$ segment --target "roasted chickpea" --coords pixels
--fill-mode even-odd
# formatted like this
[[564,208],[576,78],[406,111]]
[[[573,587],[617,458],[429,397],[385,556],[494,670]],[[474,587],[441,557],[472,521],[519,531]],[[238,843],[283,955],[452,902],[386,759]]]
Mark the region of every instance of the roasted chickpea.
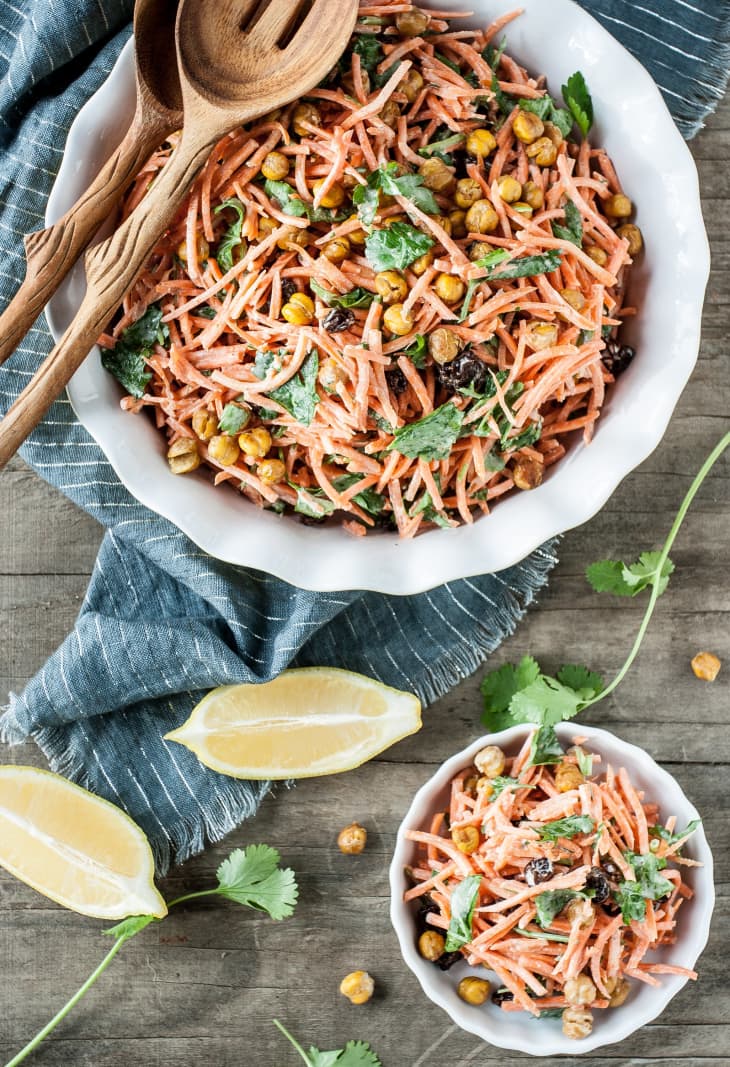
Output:
[[281,314],[284,319],[291,324],[296,325],[307,325],[313,321],[315,308],[313,300],[306,294],[299,292],[295,292],[281,310]]
[[642,251],[644,243],[641,231],[635,224],[627,223],[617,228],[617,235],[628,242],[628,248],[629,254],[633,257],[637,255]]
[[309,102],[303,102],[296,106],[292,114],[292,127],[295,133],[300,136],[306,136],[309,132],[307,126],[321,126],[321,116],[317,107]]
[[526,145],[530,145],[543,135],[544,131],[544,125],[541,119],[535,113],[523,110],[519,110],[513,121],[513,130],[516,137]]
[[479,182],[471,178],[463,178],[458,181],[454,195],[454,200],[458,207],[465,209],[470,208],[477,201],[482,198],[482,188]]
[[197,469],[201,461],[196,442],[188,438],[180,438],[169,447],[167,454],[168,463],[172,473],[178,475],[189,473]]
[[559,793],[567,792],[577,788],[586,780],[579,767],[575,763],[563,762],[557,766],[555,773],[555,783]]
[[542,483],[544,474],[544,464],[535,458],[527,456],[518,456],[512,466],[512,475],[514,484],[519,490],[528,491],[538,487]]
[[428,347],[429,353],[436,363],[443,365],[451,362],[458,356],[461,346],[458,336],[452,331],[446,328],[440,327],[430,333],[428,340]]
[[434,930],[428,930],[421,934],[418,941],[418,949],[421,956],[431,962],[435,962],[443,956],[445,949],[445,939],[443,935]]
[[280,224],[275,220],[267,216],[261,216],[258,221],[258,231],[259,239],[262,239],[272,233]]
[[338,847],[343,854],[357,855],[364,851],[367,841],[367,830],[358,823],[354,822],[340,831],[337,840]]
[[344,996],[354,1005],[361,1005],[367,1003],[372,997],[374,992],[375,986],[374,980],[367,972],[360,970],[351,973],[344,978],[340,985],[340,992]]
[[544,135],[549,138],[556,148],[560,148],[564,140],[562,133],[556,125],[550,122],[546,122],[544,125]]
[[[360,246],[364,245],[366,238],[365,230],[360,225],[358,228],[353,230],[347,234],[347,239],[351,245]],[[359,224],[359,218],[356,213],[350,216],[349,221],[357,221]]]
[[240,454],[240,449],[236,440],[230,436],[221,434],[215,436],[209,441],[208,448],[208,453],[209,457],[224,466],[233,466],[237,461]]
[[395,19],[395,24],[399,34],[404,37],[413,37],[421,35],[427,30],[430,20],[429,15],[422,11],[412,7],[409,11],[399,13]]
[[483,258],[494,250],[493,246],[485,242],[473,242],[468,251],[469,260],[476,261]]
[[533,214],[533,210],[530,205],[523,201],[516,201],[511,206],[513,210],[518,212],[526,218],[531,218]]
[[448,218],[451,228],[451,235],[457,238],[461,238],[465,237],[467,232],[465,223],[466,213],[463,209],[450,211]]
[[201,408],[196,411],[192,419],[192,428],[198,438],[204,441],[208,441],[216,434],[218,426],[215,416],[209,411]]
[[483,793],[488,799],[494,791],[494,784],[492,780],[483,774],[477,779],[476,788],[478,794]]
[[406,97],[409,103],[415,102],[424,85],[424,81],[422,75],[412,67],[406,74],[399,84],[398,88]]
[[342,236],[334,238],[325,245],[322,250],[322,255],[331,262],[338,263],[346,259],[350,251],[351,246],[347,236]]
[[610,995],[609,1004],[610,1007],[617,1007],[622,1005],[626,1001],[631,989],[630,981],[622,977],[616,977],[614,978],[607,978],[604,984]]
[[403,336],[407,334],[412,330],[414,321],[411,315],[404,312],[404,308],[402,303],[394,303],[386,309],[383,318],[383,322],[387,331],[396,336]]
[[438,275],[434,284],[434,289],[437,295],[447,304],[453,304],[462,300],[465,293],[465,284],[458,276],[442,273]]
[[412,263],[410,267],[411,271],[418,276],[422,275],[433,263],[435,256],[433,249],[429,249],[429,250]]
[[478,199],[468,210],[466,216],[466,224],[468,232],[481,234],[493,232],[497,227],[499,222],[499,218],[491,202],[487,199]]
[[558,151],[554,143],[547,137],[541,137],[527,146],[526,151],[528,158],[533,159],[536,164],[541,167],[546,167],[553,166],[556,162]]
[[608,261],[608,256],[605,250],[596,245],[588,245],[585,249],[585,251],[590,258],[600,266],[604,267]]
[[318,375],[318,379],[320,383],[327,392],[331,393],[335,392],[338,384],[344,383],[349,379],[346,371],[334,357],[329,357],[320,364]]
[[480,837],[478,829],[474,826],[466,826],[464,827],[455,827],[451,832],[452,841],[460,851],[466,854],[470,854],[474,852],[478,849],[480,842]]
[[536,351],[544,350],[555,345],[558,338],[558,327],[555,323],[541,322],[531,322],[526,329],[526,341],[529,347]]
[[487,778],[492,779],[502,775],[505,767],[505,755],[503,751],[499,746],[493,745],[488,745],[477,753],[474,760],[475,765],[481,774]]
[[571,1007],[565,1009],[562,1014],[562,1031],[565,1036],[572,1039],[583,1039],[590,1035],[593,1025],[593,1015],[588,1009],[581,1007]]
[[614,194],[607,199],[603,204],[603,209],[606,216],[612,219],[624,219],[629,218],[633,210],[633,204],[629,197],[623,194]]
[[[355,89],[354,78],[351,72],[344,75],[341,82],[343,90],[351,97],[356,98],[357,95]],[[371,81],[367,70],[361,66],[360,74],[363,92],[368,96],[371,90]]]
[[307,228],[291,226],[287,226],[284,232],[276,242],[276,246],[282,250],[288,251],[293,248],[306,246],[309,242],[310,237]]
[[282,482],[286,476],[286,467],[283,461],[276,459],[264,459],[258,464],[256,472],[261,481],[265,484],[274,484]]
[[474,1006],[482,1006],[487,1000],[490,993],[490,983],[485,979],[478,978],[473,976],[468,976],[460,981],[457,990],[459,997],[467,1003]]
[[289,171],[290,164],[288,158],[282,153],[277,151],[273,151],[268,153],[263,162],[261,168],[261,172],[266,179],[275,180],[280,180],[286,177]]
[[567,980],[564,986],[564,995],[569,1005],[576,1006],[584,1006],[589,1005],[596,999],[597,995],[596,987],[591,979],[585,974],[579,974],[575,977]]
[[524,184],[522,191],[522,196],[525,202],[535,211],[540,210],[544,204],[544,194],[542,189],[536,182],[529,181]]
[[[208,242],[202,234],[196,236],[196,250],[198,261],[202,262],[208,259],[210,252],[210,247]],[[177,248],[177,256],[185,265],[188,262],[187,249],[187,241],[182,241]]]
[[437,215],[439,216],[429,216],[432,218],[439,224],[446,233],[446,234],[450,236],[452,232],[452,224],[449,216]]
[[585,298],[579,290],[570,288],[565,288],[559,291],[561,296],[576,312],[581,312],[585,306]]
[[429,158],[420,165],[418,172],[422,179],[425,186],[435,192],[447,194],[455,188],[456,182],[452,172],[443,161],[437,158]]
[[498,186],[499,194],[502,200],[508,203],[514,203],[520,200],[522,193],[522,185],[514,177],[507,175],[503,175],[498,180]]
[[[343,187],[339,182],[335,182],[322,196],[320,200],[320,205],[325,208],[337,208],[343,204],[345,197],[345,191]],[[312,184],[312,191],[316,197],[324,184],[324,178],[316,181]]]
[[379,117],[383,123],[392,129],[396,127],[401,114],[401,110],[398,104],[390,98],[385,104],[379,113]]
[[408,291],[408,286],[405,278],[398,271],[392,270],[380,272],[375,276],[375,287],[376,291],[381,297],[385,305],[391,305],[403,300],[406,296]]
[[246,456],[256,459],[262,458],[267,455],[272,445],[272,438],[270,433],[265,427],[258,427],[240,434],[238,441],[238,445],[241,450]]
[[492,132],[485,128],[478,128],[473,130],[467,135],[465,147],[467,152],[473,156],[484,157],[490,154],[496,147],[496,140]]
[[715,654],[708,652],[700,652],[691,660],[691,665],[694,675],[701,680],[712,682],[716,679],[721,667],[721,661]]
[[572,924],[576,924],[581,927],[589,926],[593,922],[595,915],[595,910],[590,900],[579,897],[570,901],[565,910],[565,915],[568,921]]

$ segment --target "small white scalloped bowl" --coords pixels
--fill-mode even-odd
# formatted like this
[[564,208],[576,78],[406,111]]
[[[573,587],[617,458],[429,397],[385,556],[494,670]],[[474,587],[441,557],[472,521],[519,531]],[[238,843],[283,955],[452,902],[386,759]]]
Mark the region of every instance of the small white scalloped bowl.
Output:
[[[121,388],[103,368],[95,348],[69,385],[69,397],[79,419],[101,446],[124,485],[143,504],[175,523],[202,549],[221,560],[269,572],[303,588],[322,591],[362,588],[406,596],[475,574],[499,571],[521,560],[547,539],[588,520],[604,505],[621,480],[658,446],[697,357],[704,292],[709,270],[709,256],[694,162],[649,74],[598,22],[570,0],[447,0],[431,0],[439,9],[474,9],[474,22],[483,25],[519,5],[525,13],[506,28],[509,51],[533,73],[546,73],[554,95],[574,70],[583,70],[594,98],[596,118],[595,142],[606,146],[626,187],[636,204],[647,247],[632,273],[631,296],[641,314],[627,325],[623,337],[637,348],[637,358],[610,393],[591,447],[576,443],[536,491],[509,495],[489,516],[454,530],[432,530],[408,542],[386,531],[355,539],[337,524],[313,528],[256,508],[227,487],[214,488],[207,471],[182,478],[171,474],[165,459],[165,441],[147,416],[131,416],[120,409]],[[119,140],[132,115],[134,103],[133,51],[130,41],[105,84],[78,114],[70,132],[63,161],[47,209],[47,223],[53,222],[78,198]],[[56,340],[77,311],[86,285],[80,264],[48,305],[48,322]]]
[[[419,955],[416,945],[416,905],[402,900],[407,884],[403,869],[414,860],[415,845],[404,837],[407,829],[428,829],[432,815],[447,805],[450,781],[457,773],[472,764],[475,754],[488,743],[501,746],[509,756],[517,753],[531,727],[518,726],[478,740],[446,761],[416,794],[398,832],[390,873],[391,903],[390,914],[404,960],[431,1001],[444,1010],[457,1025],[495,1046],[534,1055],[578,1055],[618,1042],[658,1016],[688,980],[680,975],[658,975],[662,985],[654,988],[634,981],[632,991],[623,1007],[595,1011],[592,1035],[582,1041],[564,1037],[559,1019],[537,1020],[522,1012],[506,1013],[489,1001],[482,1007],[469,1006],[457,996],[458,982],[469,973],[485,977],[485,969],[470,968],[464,960],[445,973]],[[561,723],[555,729],[565,747],[578,735],[586,737],[586,748],[602,757],[598,772],[609,763],[615,768],[625,767],[637,789],[644,790],[646,800],[658,802],[662,820],[674,814],[680,827],[700,817],[675,780],[644,751],[608,732],[579,723]],[[652,960],[693,969],[707,942],[714,903],[713,858],[701,824],[685,846],[684,855],[701,862],[703,867],[683,868],[683,876],[694,892],[692,899],[684,903],[678,915],[677,943],[650,955]]]

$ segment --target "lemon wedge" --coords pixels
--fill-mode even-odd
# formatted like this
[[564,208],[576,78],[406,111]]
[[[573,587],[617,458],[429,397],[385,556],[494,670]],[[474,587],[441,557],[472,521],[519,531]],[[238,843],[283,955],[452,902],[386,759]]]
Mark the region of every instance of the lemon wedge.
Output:
[[42,894],[67,908],[89,916],[106,919],[122,919],[128,916],[151,914],[162,918],[167,912],[166,904],[154,885],[154,861],[148,841],[141,829],[119,808],[51,772],[24,766],[0,766],[0,866]]
[[353,672],[331,668],[306,668],[287,670],[269,683],[220,687],[209,693],[194,709],[188,721],[165,737],[189,748],[204,765],[220,773],[237,778],[264,780],[313,777],[335,774],[354,769],[403,738],[416,732],[421,726],[421,704],[417,697]]

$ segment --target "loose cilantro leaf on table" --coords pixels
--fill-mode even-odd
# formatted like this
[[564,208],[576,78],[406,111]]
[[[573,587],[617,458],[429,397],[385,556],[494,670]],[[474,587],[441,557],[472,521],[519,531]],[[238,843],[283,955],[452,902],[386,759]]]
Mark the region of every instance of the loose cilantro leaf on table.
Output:
[[169,339],[169,331],[166,324],[162,323],[162,309],[157,305],[152,303],[138,320],[123,330],[113,349],[101,349],[102,364],[106,370],[113,374],[128,393],[137,398],[143,397],[146,386],[152,377],[152,373],[147,367],[146,360],[153,354],[156,343],[163,344]]
[[[312,422],[319,400],[316,385],[319,362],[317,349],[312,349],[306,358],[299,372],[282,385],[268,393],[269,398],[282,406],[302,425],[308,425]],[[264,378],[279,357],[274,352],[262,351],[257,354],[253,369],[259,378]]]
[[567,200],[564,207],[565,219],[565,225],[559,224],[555,222],[552,223],[552,231],[555,238],[570,241],[578,247],[582,247],[583,231],[583,225],[582,216],[580,211],[572,200]]
[[250,410],[235,403],[229,403],[224,407],[219,424],[219,429],[223,434],[234,435],[240,432],[246,426],[250,419],[251,414]]
[[659,595],[663,594],[667,587],[670,577],[674,571],[674,565],[668,557],[664,559],[660,569],[659,564],[661,552],[643,552],[637,562],[627,565],[621,561],[611,560],[603,560],[588,566],[586,573],[589,582],[596,592],[610,592],[618,596],[634,596],[649,586],[657,586]]
[[573,125],[573,117],[570,111],[557,106],[554,100],[548,93],[541,97],[536,99],[519,98],[519,105],[522,110],[534,113],[544,122],[550,122],[558,128],[564,138],[569,135]]
[[560,838],[570,838],[580,833],[591,833],[595,828],[594,820],[590,817],[585,815],[574,815],[546,823],[538,829],[540,840],[556,841]]
[[454,952],[472,940],[473,934],[472,926],[474,913],[477,903],[482,879],[482,875],[472,875],[463,879],[454,890],[450,898],[451,918],[447,933],[445,948],[446,952]]
[[659,825],[654,825],[649,828],[649,836],[655,839],[659,839],[671,846],[688,837],[693,833],[701,823],[701,819],[691,820],[684,830],[675,832],[669,831],[666,827]]
[[388,451],[394,450],[412,458],[421,458],[429,462],[447,458],[460,433],[464,415],[452,402],[447,402],[423,418],[395,430],[394,439],[388,447]]
[[583,895],[577,891],[569,889],[546,891],[535,897],[536,915],[536,922],[543,927],[550,926],[556,916],[562,912],[570,901]]
[[530,656],[526,656],[516,665],[507,663],[487,674],[481,682],[481,692],[484,699],[484,714],[482,720],[485,726],[496,732],[514,724],[514,719],[508,713],[512,699],[517,692],[524,689],[538,678],[540,671],[537,661]]
[[234,264],[233,257],[234,251],[245,244],[242,234],[242,228],[245,217],[245,209],[243,205],[238,199],[231,198],[222,202],[215,209],[214,214],[218,214],[227,209],[233,210],[236,214],[236,218],[230,225],[218,243],[216,255],[217,262],[224,273],[232,269]]
[[314,279],[310,279],[309,283],[310,287],[321,300],[329,307],[346,308],[368,308],[375,298],[375,294],[361,287],[356,287],[343,294],[339,294],[325,289]]
[[594,115],[592,99],[586,84],[584,76],[581,72],[575,72],[562,87],[563,98],[568,108],[578,125],[584,138],[586,138],[593,124]]
[[375,230],[367,237],[365,244],[366,257],[372,268],[378,272],[391,269],[402,270],[426,253],[435,243],[431,237],[407,223],[397,221],[387,228]]
[[299,1054],[301,1058],[308,1067],[382,1067],[381,1062],[375,1053],[367,1043],[359,1041],[351,1041],[347,1043],[344,1049],[324,1052],[311,1045],[307,1052],[276,1018],[273,1023],[287,1039]]
[[298,891],[293,870],[279,868],[280,856],[276,849],[262,844],[235,850],[220,866],[217,871],[218,889],[213,892],[235,902],[267,912],[272,919],[281,920],[292,915],[297,902]]

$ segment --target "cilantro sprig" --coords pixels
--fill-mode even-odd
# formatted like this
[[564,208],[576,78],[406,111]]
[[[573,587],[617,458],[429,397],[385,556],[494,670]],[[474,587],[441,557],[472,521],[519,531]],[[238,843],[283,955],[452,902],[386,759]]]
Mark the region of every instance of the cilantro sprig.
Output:
[[718,443],[701,466],[679,508],[664,544],[659,552],[645,552],[631,565],[615,560],[603,560],[587,568],[587,578],[594,590],[621,596],[634,596],[646,589],[651,590],[647,606],[632,647],[624,663],[610,683],[605,686],[599,675],[585,667],[574,665],[563,666],[554,677],[543,673],[535,659],[527,654],[518,664],[506,664],[486,675],[481,686],[484,703],[483,723],[491,730],[498,731],[520,723],[535,723],[539,728],[532,744],[532,764],[558,762],[562,750],[554,730],[555,723],[571,718],[610,695],[623,681],[637,657],[659,598],[666,590],[675,566],[668,557],[694,498],[716,462],[730,445],[730,431]]
[[381,1062],[375,1053],[367,1043],[359,1041],[349,1041],[343,1049],[325,1052],[311,1045],[307,1052],[278,1020],[274,1019],[274,1024],[296,1050],[301,1058],[308,1067],[382,1067]]
[[352,200],[357,209],[358,216],[365,226],[370,227],[373,223],[378,210],[381,191],[384,195],[405,197],[417,208],[428,214],[440,214],[440,209],[431,190],[425,186],[422,176],[417,173],[398,175],[398,164],[391,162],[370,173],[366,184],[357,186],[353,191]]
[[569,110],[579,127],[584,138],[586,138],[593,124],[594,114],[592,99],[583,74],[579,71],[574,73],[562,87],[563,98]]
[[[265,912],[274,920],[282,920],[291,916],[297,904],[298,890],[294,872],[290,869],[280,867],[280,856],[277,850],[265,844],[254,844],[232,852],[217,870],[217,887],[186,894],[167,902],[168,910],[189,901],[213,897],[219,897]],[[151,915],[130,916],[102,933],[114,939],[114,944],[103,960],[86,981],[64,1006],[5,1067],[15,1067],[25,1060],[66,1017],[107,969],[115,957],[127,942],[152,924],[165,921]],[[338,1063],[340,1067],[380,1067],[378,1059],[372,1060],[312,1061],[315,1067],[325,1067],[329,1063]]]
[[169,331],[167,325],[161,321],[163,313],[158,304],[152,304],[138,320],[123,330],[113,349],[101,349],[101,358],[103,367],[114,375],[127,392],[138,399],[144,395],[146,386],[152,377],[152,372],[148,369],[146,360],[153,354],[156,343],[165,344],[169,339]]

